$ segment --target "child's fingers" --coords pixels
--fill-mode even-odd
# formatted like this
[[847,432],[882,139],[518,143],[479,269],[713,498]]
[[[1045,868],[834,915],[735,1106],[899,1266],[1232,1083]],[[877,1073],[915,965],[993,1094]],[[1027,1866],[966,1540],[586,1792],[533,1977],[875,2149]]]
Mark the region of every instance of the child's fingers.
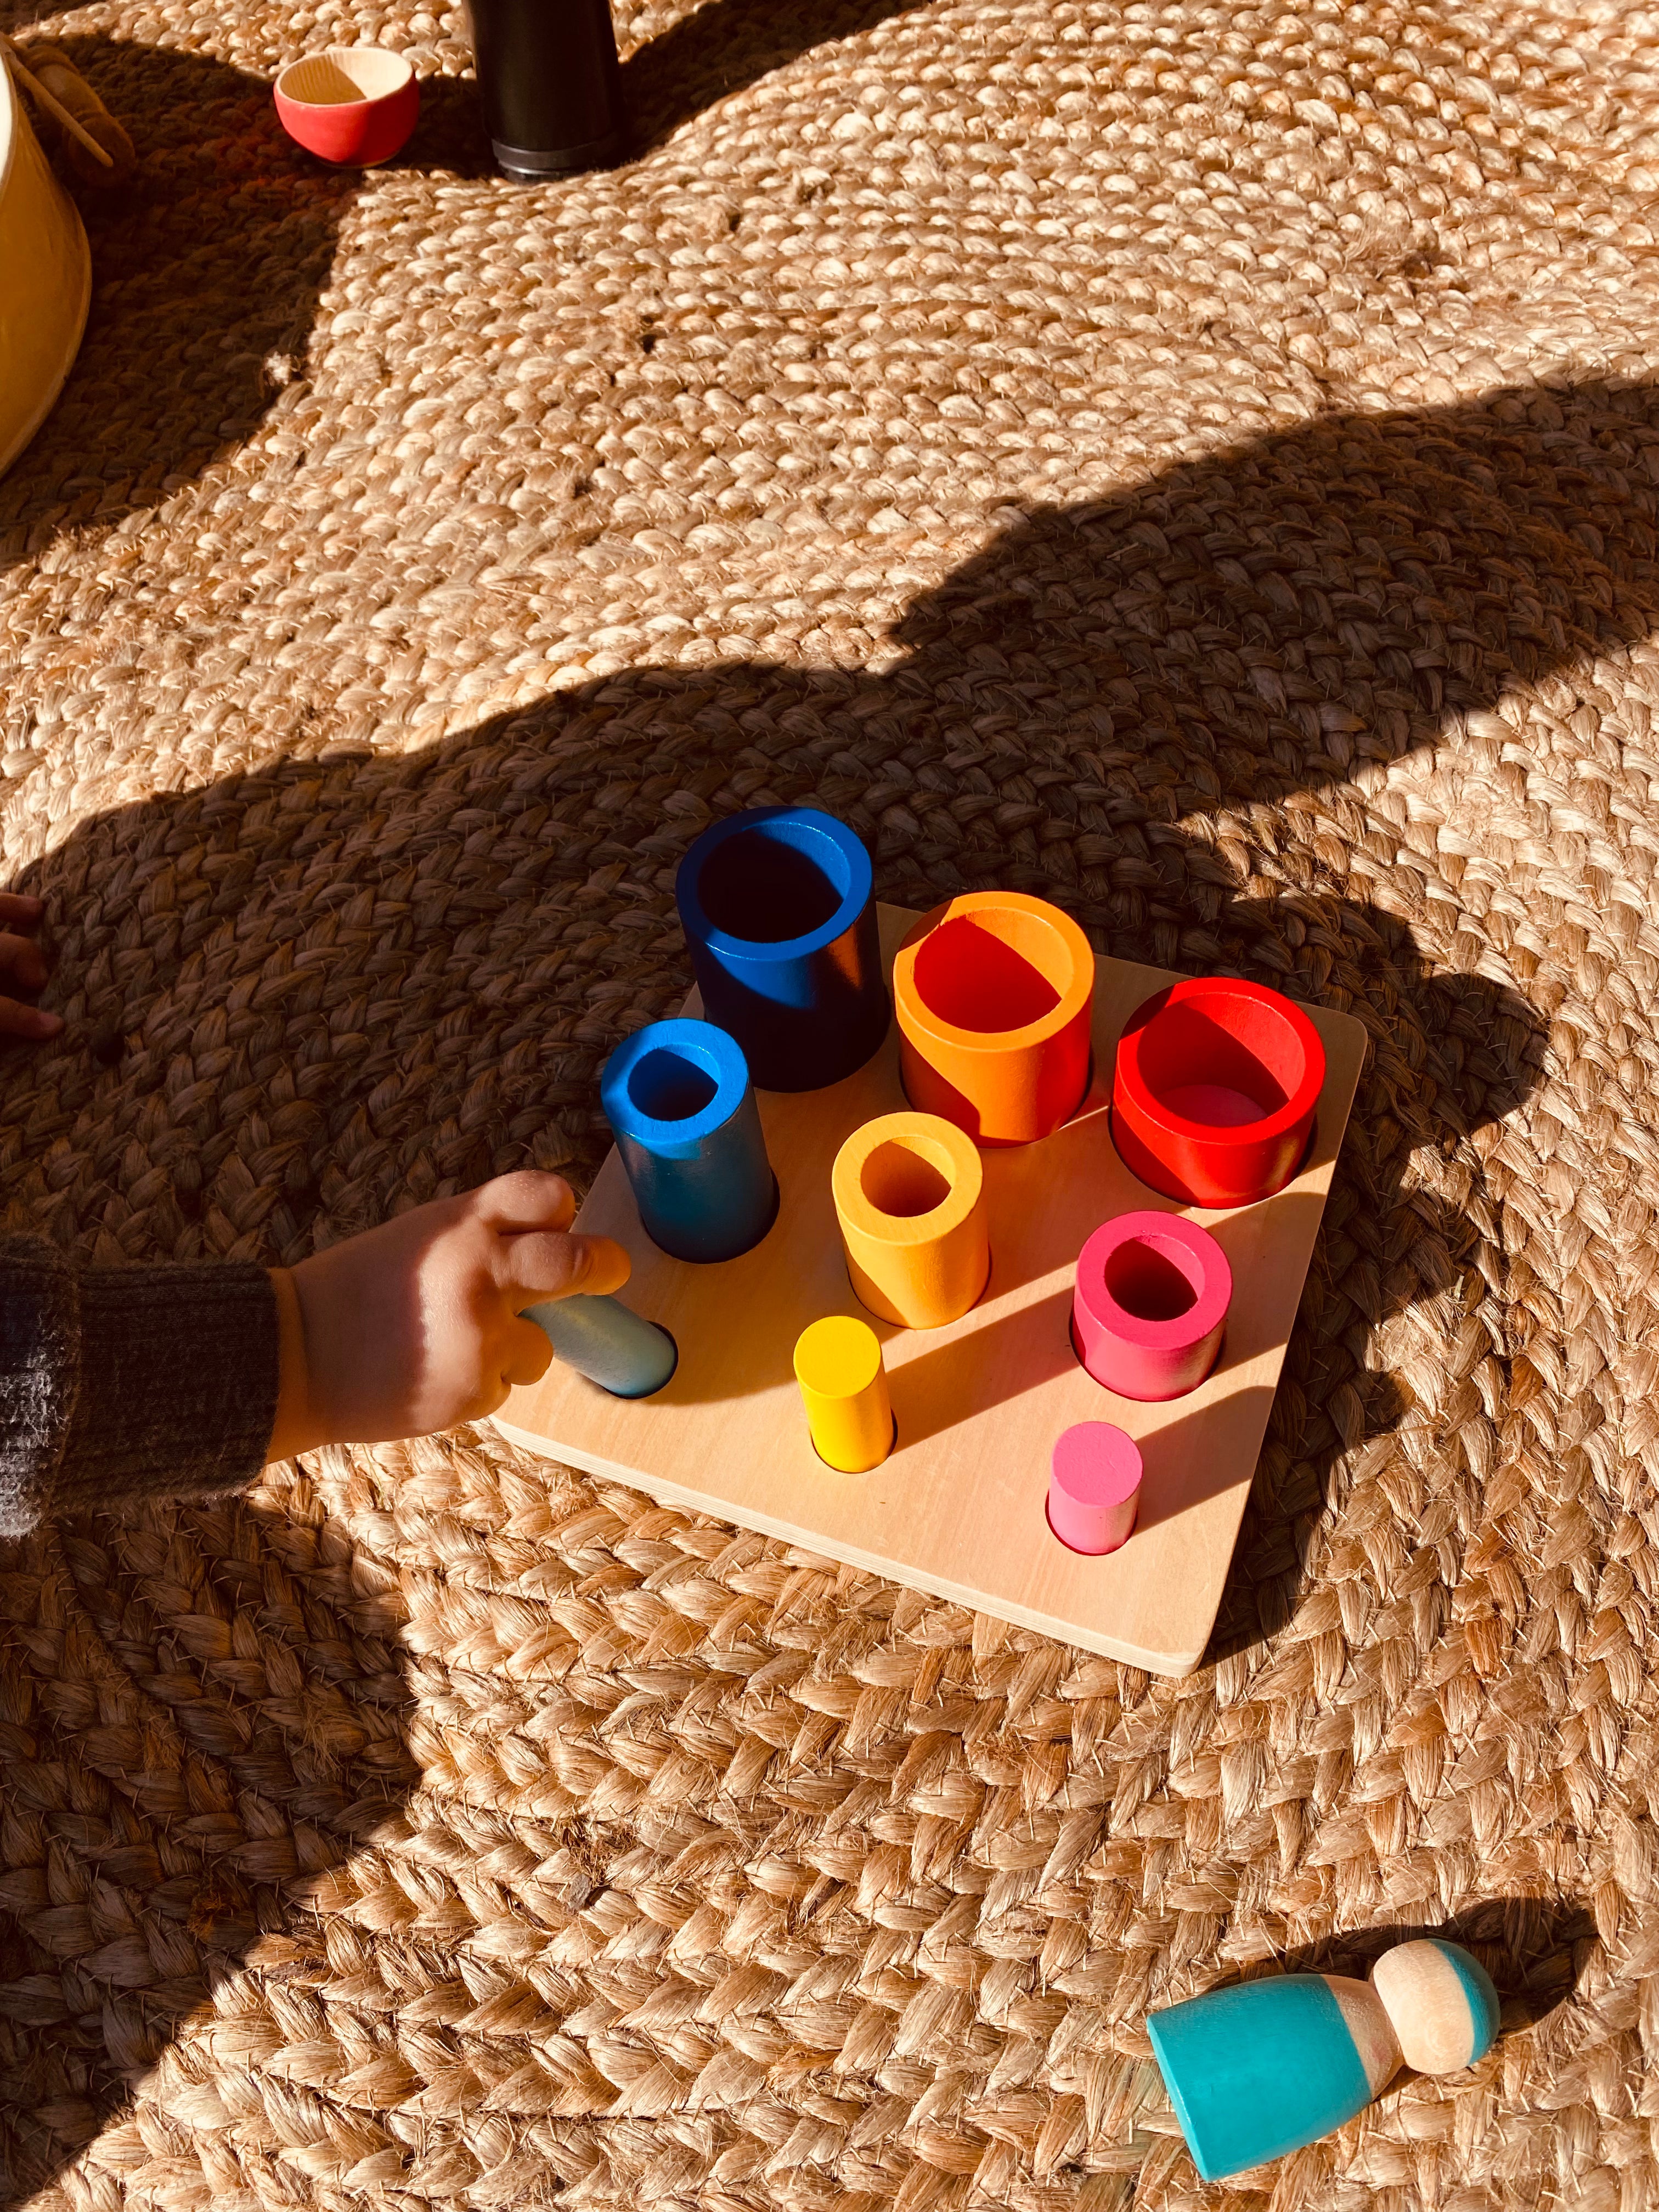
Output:
[[587,1255],[584,1279],[574,1287],[592,1295],[609,1295],[624,1287],[631,1273],[631,1261],[624,1248],[610,1238],[600,1237],[578,1237],[568,1240],[583,1249]]
[[600,1296],[621,1289],[629,1277],[630,1263],[624,1249],[609,1238],[589,1236],[524,1233],[504,1243],[505,1284],[518,1311],[543,1300],[560,1297],[579,1292]]
[[33,1041],[43,1041],[56,1036],[64,1028],[63,1018],[54,1012],[20,1003],[9,998],[0,996],[0,1035]]
[[510,1386],[521,1386],[534,1382],[544,1374],[552,1360],[552,1346],[544,1333],[532,1322],[516,1317],[511,1325],[501,1373],[503,1382]]
[[29,938],[8,932],[0,933],[0,971],[8,975],[23,989],[39,989],[49,979],[50,967],[39,946]]
[[472,1203],[478,1218],[489,1227],[505,1234],[566,1230],[576,1212],[574,1195],[563,1178],[550,1172],[526,1170],[495,1178],[473,1193]]
[[0,893],[0,923],[17,926],[29,930],[38,924],[44,912],[44,902],[38,897],[14,893]]

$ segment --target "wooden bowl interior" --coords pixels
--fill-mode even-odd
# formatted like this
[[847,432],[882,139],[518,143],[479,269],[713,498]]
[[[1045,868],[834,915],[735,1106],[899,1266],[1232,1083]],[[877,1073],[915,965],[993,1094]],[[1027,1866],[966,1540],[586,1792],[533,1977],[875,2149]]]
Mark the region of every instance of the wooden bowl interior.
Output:
[[321,53],[305,57],[288,65],[279,75],[276,86],[285,98],[300,105],[325,106],[376,100],[398,92],[413,74],[407,58],[381,47],[332,47]]

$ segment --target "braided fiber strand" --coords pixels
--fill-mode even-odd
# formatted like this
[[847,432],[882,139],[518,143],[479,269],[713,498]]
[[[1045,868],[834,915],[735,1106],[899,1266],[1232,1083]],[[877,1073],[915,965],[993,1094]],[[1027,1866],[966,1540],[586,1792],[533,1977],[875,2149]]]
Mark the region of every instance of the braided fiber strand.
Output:
[[[739,805],[813,800],[866,836],[890,900],[1001,883],[1053,897],[1122,957],[1245,974],[1360,1017],[1373,1042],[1212,1650],[1191,1678],[1165,1683],[531,1458],[486,1429],[274,1468],[248,1500],[62,1522],[0,1555],[0,2160],[4,2202],[71,2212],[322,2207],[691,2212],[1637,2212],[1655,2200],[1659,1969],[1659,15],[1587,0],[1211,5],[1193,0],[728,0],[617,9],[639,156],[612,173],[524,189],[489,170],[459,12],[109,0],[42,16],[139,147],[131,186],[84,203],[99,283],[82,358],[52,421],[0,488],[0,821],[7,883],[48,898],[64,1037],[0,1055],[0,1192],[7,1218],[88,1257],[295,1259],[395,1210],[527,1164],[589,1178],[607,1146],[595,1082],[610,1048],[687,988],[672,872],[700,828]],[[1429,1926],[1471,1943],[1506,1995],[1504,2036],[1469,2075],[1405,2081],[1330,2140],[1227,2185],[1200,2185],[1151,2063],[1145,2011],[1277,1960],[1361,1972],[1394,1930]],[[279,136],[267,80],[294,52],[362,36],[412,52],[424,108],[407,155],[368,175],[319,169]]]

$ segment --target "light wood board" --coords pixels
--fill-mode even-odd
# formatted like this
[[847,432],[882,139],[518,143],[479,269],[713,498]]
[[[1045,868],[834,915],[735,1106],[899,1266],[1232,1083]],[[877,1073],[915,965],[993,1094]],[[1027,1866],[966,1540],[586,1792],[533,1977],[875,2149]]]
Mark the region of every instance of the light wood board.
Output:
[[[1198,1664],[1212,1630],[1361,1066],[1366,1032],[1356,1018],[1310,1006],[1328,1058],[1314,1138],[1300,1175],[1273,1199],[1230,1212],[1190,1212],[1218,1237],[1236,1284],[1219,1364],[1196,1392],[1163,1406],[1126,1401],[1097,1385],[1073,1356],[1067,1331],[1074,1260],[1086,1236],[1103,1219],[1135,1207],[1182,1211],[1131,1177],[1112,1149],[1108,1108],[1116,1040],[1133,1009],[1174,978],[1164,970],[1098,958],[1092,1086],[1077,1117],[1042,1144],[983,1154],[993,1265],[986,1293],[967,1316],[938,1331],[910,1332],[866,1316],[850,1288],[830,1195],[830,1164],[843,1138],[867,1119],[902,1107],[896,1028],[870,1064],[834,1087],[806,1095],[759,1094],[760,1112],[782,1198],[777,1223],[760,1245],[735,1261],[706,1267],[668,1259],[648,1241],[614,1149],[578,1216],[579,1227],[617,1238],[634,1261],[623,1301],[671,1330],[681,1354],[673,1380],[652,1400],[620,1401],[556,1362],[538,1384],[515,1389],[495,1419],[507,1435],[562,1462],[1163,1674],[1180,1674]],[[892,1456],[871,1474],[843,1475],[813,1453],[792,1372],[793,1345],[809,1322],[835,1311],[868,1318],[884,1343],[899,1439]],[[1146,1462],[1137,1529],[1124,1548],[1103,1559],[1072,1554],[1049,1533],[1044,1512],[1052,1443],[1072,1423],[1105,1419],[1137,1437]],[[886,965],[915,915],[885,906],[878,909]]]

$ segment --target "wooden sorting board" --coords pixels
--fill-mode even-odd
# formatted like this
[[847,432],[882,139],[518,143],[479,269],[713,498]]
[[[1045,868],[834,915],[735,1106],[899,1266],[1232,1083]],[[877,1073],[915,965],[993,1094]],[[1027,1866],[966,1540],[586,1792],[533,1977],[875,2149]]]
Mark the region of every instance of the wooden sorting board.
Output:
[[[1094,1079],[1079,1115],[1046,1141],[983,1153],[992,1263],[987,1291],[969,1315],[939,1331],[911,1332],[866,1315],[849,1285],[830,1193],[830,1164],[843,1138],[867,1119],[902,1107],[896,1026],[872,1061],[836,1085],[808,1094],[759,1093],[760,1111],[782,1200],[777,1221],[762,1244],[732,1262],[701,1267],[667,1258],[646,1237],[617,1152],[607,1156],[577,1224],[621,1241],[634,1261],[623,1301],[671,1330],[680,1350],[676,1376],[651,1400],[621,1401],[556,1362],[538,1384],[515,1389],[495,1419],[514,1439],[576,1467],[1162,1674],[1181,1674],[1199,1663],[1212,1627],[1366,1046],[1364,1028],[1352,1017],[1309,1007],[1328,1056],[1313,1141],[1299,1176],[1274,1198],[1228,1213],[1191,1209],[1226,1250],[1236,1285],[1218,1367],[1194,1393],[1168,1404],[1142,1405],[1106,1392],[1076,1362],[1067,1334],[1073,1267],[1083,1241],[1102,1220],[1131,1209],[1182,1210],[1133,1179],[1112,1148],[1109,1109],[1115,1042],[1131,1012],[1174,978],[1163,970],[1099,957],[1093,1019]],[[836,1311],[867,1318],[883,1340],[898,1434],[895,1452],[870,1474],[837,1474],[812,1451],[792,1369],[793,1343],[809,1322]],[[1044,1512],[1052,1443],[1070,1424],[1103,1418],[1136,1437],[1146,1460],[1136,1533],[1118,1553],[1096,1559],[1071,1553],[1049,1532]],[[915,915],[884,906],[878,910],[885,966]]]

